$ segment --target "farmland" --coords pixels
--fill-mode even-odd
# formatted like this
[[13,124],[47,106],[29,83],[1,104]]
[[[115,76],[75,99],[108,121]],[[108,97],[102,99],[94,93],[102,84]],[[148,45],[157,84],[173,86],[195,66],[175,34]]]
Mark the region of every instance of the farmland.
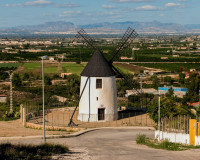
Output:
[[183,67],[188,70],[192,69],[196,69],[196,70],[200,69],[200,64],[198,63],[137,63],[137,65],[147,67],[161,69],[172,72],[180,72],[180,67]]
[[[132,72],[139,73],[140,71],[145,69],[145,67],[160,69],[165,70],[171,72],[180,72],[180,67],[183,67],[188,70],[193,69],[199,70],[200,68],[200,64],[198,63],[133,63],[129,64],[125,63],[114,63],[114,66],[122,72],[127,74],[128,73],[134,73]],[[52,63],[44,62],[44,72],[47,74],[59,74],[63,72],[66,73],[70,73],[80,75],[80,74],[86,65],[86,63],[76,64],[78,63],[61,63],[61,65],[60,66],[58,62]],[[0,68],[8,67],[9,68],[14,67],[18,67],[19,73],[32,72],[38,74],[36,73],[41,73],[41,63],[33,62],[29,62],[27,63],[22,63],[24,64],[16,63],[0,63]]]
[[19,63],[0,63],[0,68],[8,68],[17,67],[21,64]]
[[[59,64],[60,63],[48,63],[44,62],[44,72],[47,74],[54,74],[64,72],[71,73],[79,75],[83,69],[85,65],[85,64],[68,63],[61,63],[61,67]],[[41,73],[41,63],[37,62],[39,63],[25,63],[23,64],[21,70],[20,68],[20,72],[26,72]]]
[[75,74],[80,75],[80,74],[86,65],[87,64],[83,64],[69,63],[64,63],[63,62],[62,67],[65,73],[66,72]]

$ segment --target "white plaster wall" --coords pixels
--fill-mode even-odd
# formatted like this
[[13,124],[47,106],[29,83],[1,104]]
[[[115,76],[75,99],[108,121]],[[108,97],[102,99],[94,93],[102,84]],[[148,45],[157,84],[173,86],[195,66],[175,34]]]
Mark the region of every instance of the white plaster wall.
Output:
[[[117,97],[116,84],[116,80],[115,76],[110,76],[112,77],[90,77],[90,81],[89,79],[88,82],[84,91],[81,99],[79,105],[79,114],[78,119],[82,121],[88,121],[89,115],[89,83],[90,85],[90,112],[91,116],[90,117],[90,121],[98,121],[98,108],[105,108],[105,121],[109,121],[116,120],[117,118]],[[81,82],[80,93],[80,95],[84,87],[86,81],[88,77],[81,76]],[[102,79],[102,88],[100,89],[96,89],[96,79]],[[98,96],[98,101],[97,99]]]
[[195,136],[195,146],[196,146],[200,145],[200,136]]
[[155,138],[158,139],[159,139],[159,134],[160,136],[160,140],[167,140],[171,142],[177,143],[188,144],[189,146],[189,134],[179,133],[172,133],[164,132],[160,131],[159,133],[159,131],[155,131]]

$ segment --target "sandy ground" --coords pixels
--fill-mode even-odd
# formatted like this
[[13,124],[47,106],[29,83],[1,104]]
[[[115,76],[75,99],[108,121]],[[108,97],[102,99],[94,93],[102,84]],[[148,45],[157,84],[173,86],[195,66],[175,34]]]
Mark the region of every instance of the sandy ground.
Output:
[[[19,121],[21,120],[16,120],[12,121],[0,121],[0,137],[4,137],[21,136],[37,136],[41,135],[41,136],[43,135],[43,131],[41,130],[27,128],[23,127],[21,122]],[[54,131],[46,131],[47,136],[48,135],[52,135],[65,134],[68,132]]]

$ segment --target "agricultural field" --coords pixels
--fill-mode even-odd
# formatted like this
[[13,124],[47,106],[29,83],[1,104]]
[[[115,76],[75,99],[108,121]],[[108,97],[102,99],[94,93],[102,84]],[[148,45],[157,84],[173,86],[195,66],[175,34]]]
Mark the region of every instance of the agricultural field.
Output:
[[200,68],[200,63],[138,63],[135,65],[141,66],[148,67],[152,68],[161,69],[172,72],[180,72],[180,67],[183,67],[188,70],[193,69],[199,70]]
[[17,67],[21,64],[19,63],[0,63],[0,68],[8,68]]
[[128,73],[134,73],[132,72],[136,73],[140,73],[140,71],[146,69],[142,66],[138,66],[133,64],[121,63],[114,63],[114,67],[115,65],[117,69],[118,67],[121,72],[122,70],[122,72],[127,74]]
[[29,72],[34,71],[41,68],[41,63],[24,63],[22,67],[24,68],[24,71]]
[[[61,63],[61,65],[58,63],[50,63],[44,62],[44,73],[49,74],[54,74],[58,73],[58,74],[63,72],[75,74],[80,75],[80,74],[86,65],[86,63],[81,64],[73,63]],[[19,67],[18,69],[18,73],[32,72],[32,73],[36,74],[40,73],[40,75],[42,70],[41,66],[42,67],[41,63],[37,62],[35,63],[29,62],[31,63],[25,63],[21,65],[18,63],[17,67]],[[3,66],[15,66],[11,63],[7,63],[6,65],[2,65]],[[1,67],[1,63],[0,66]]]
[[82,64],[70,63],[64,63],[63,62],[62,67],[65,73],[66,72],[75,74],[80,75],[80,74],[86,65],[86,63]]

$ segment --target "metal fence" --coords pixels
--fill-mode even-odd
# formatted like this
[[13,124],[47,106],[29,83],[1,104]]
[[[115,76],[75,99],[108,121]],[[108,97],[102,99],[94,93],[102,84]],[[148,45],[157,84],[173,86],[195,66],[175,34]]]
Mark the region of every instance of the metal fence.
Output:
[[[147,114],[143,112],[132,111],[128,112],[118,112],[118,118],[117,120],[109,121],[102,120],[97,122],[92,122],[84,121],[86,122],[80,121],[78,119],[78,111],[76,111],[74,116],[73,118],[73,122],[77,125],[73,127],[83,128],[87,128],[106,127],[110,127],[131,126],[147,126],[152,127],[156,126],[156,125],[153,120],[151,120]],[[45,112],[45,121],[47,126],[58,127],[68,127],[69,122],[74,109],[74,107],[64,107],[66,108],[46,109]],[[32,123],[42,125],[43,121],[42,116],[42,111],[40,106],[25,104],[27,105],[23,105],[27,108],[26,117],[26,121]],[[114,115],[110,115],[106,114],[107,115],[103,115],[108,119],[112,119]],[[91,117],[98,120],[98,115],[91,115]]]
[[190,119],[192,118],[188,115],[182,115],[178,116],[169,118],[162,118],[161,121],[161,126],[160,130],[166,132],[180,133],[184,133],[189,134],[189,119]]

